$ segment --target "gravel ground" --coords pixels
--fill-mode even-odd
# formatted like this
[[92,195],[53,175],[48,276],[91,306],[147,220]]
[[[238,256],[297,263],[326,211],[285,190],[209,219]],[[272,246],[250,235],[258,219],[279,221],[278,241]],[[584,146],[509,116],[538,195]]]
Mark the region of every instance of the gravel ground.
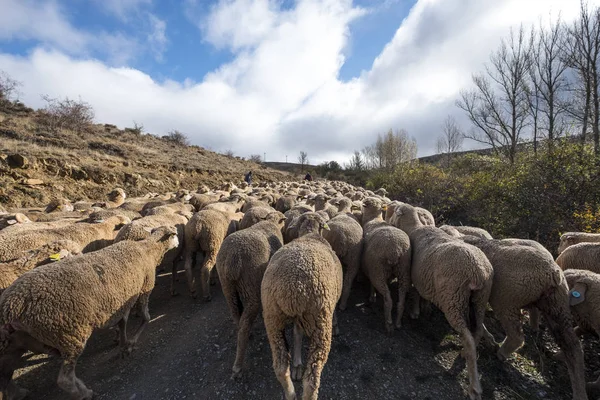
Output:
[[[141,336],[138,347],[129,357],[122,359],[113,341],[114,331],[98,330],[91,338],[77,368],[78,376],[103,399],[281,399],[283,392],[272,370],[270,349],[262,320],[258,319],[254,327],[248,351],[244,376],[238,382],[230,379],[235,353],[235,334],[228,310],[218,284],[212,288],[213,300],[208,304],[185,295],[170,297],[170,275],[159,275],[150,303],[150,311],[153,319]],[[430,317],[415,321],[405,318],[403,328],[390,335],[385,334],[381,303],[372,307],[365,303],[369,294],[366,285],[357,283],[346,311],[339,314],[341,335],[334,338],[328,361],[323,372],[319,394],[321,399],[464,399],[467,380],[464,360],[459,356],[460,340],[439,311],[434,310]],[[478,363],[485,399],[567,399],[571,397],[568,375],[564,365],[550,358],[556,347],[546,332],[535,339],[527,329],[527,345],[506,363],[500,363],[491,351],[480,346]],[[58,400],[66,397],[55,384],[61,361],[43,356],[31,356],[26,367],[16,374],[17,384],[31,390],[30,399]],[[588,339],[585,346],[588,378],[599,368],[597,341]],[[503,338],[498,324],[491,319],[485,322],[498,339]],[[130,318],[130,333],[139,323],[139,318]],[[180,291],[186,294],[184,276],[180,274]],[[301,384],[296,383],[297,392],[301,392]]]

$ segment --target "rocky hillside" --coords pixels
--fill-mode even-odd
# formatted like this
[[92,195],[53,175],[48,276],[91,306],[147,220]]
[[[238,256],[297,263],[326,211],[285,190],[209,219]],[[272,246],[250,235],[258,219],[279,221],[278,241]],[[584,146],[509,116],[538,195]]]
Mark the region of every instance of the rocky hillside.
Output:
[[73,201],[89,199],[103,199],[108,192],[116,187],[123,187],[130,196],[142,195],[151,192],[163,192],[182,188],[195,189],[202,183],[212,187],[230,180],[239,183],[248,170],[253,170],[254,182],[295,179],[292,175],[234,157],[230,157],[212,152],[198,146],[188,146],[129,128],[123,130],[109,124],[87,124],[76,130],[54,127],[44,121],[42,112],[30,109],[19,103],[0,104],[0,204],[11,207],[28,207],[45,205],[51,198],[61,195]]

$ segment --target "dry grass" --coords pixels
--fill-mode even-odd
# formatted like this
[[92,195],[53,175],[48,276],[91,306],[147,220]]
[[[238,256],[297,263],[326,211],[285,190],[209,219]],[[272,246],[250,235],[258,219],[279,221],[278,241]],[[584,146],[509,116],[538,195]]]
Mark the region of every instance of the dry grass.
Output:
[[[149,134],[140,134],[131,129],[120,130],[113,125],[105,124],[88,125],[79,132],[62,129],[49,129],[37,123],[37,112],[20,110],[0,111],[0,203],[12,207],[41,206],[59,194],[74,201],[86,199],[103,199],[106,192],[116,187],[122,187],[132,196],[155,192],[174,190],[181,188],[195,189],[201,184],[216,186],[225,181],[241,182],[245,173],[253,169],[255,182],[288,179],[292,178],[289,174],[263,167],[258,168],[255,163],[215,153],[198,146],[183,146]],[[27,168],[10,168],[5,158],[12,154],[20,154],[29,160]],[[28,178],[43,179],[44,185],[29,187],[21,183]]]

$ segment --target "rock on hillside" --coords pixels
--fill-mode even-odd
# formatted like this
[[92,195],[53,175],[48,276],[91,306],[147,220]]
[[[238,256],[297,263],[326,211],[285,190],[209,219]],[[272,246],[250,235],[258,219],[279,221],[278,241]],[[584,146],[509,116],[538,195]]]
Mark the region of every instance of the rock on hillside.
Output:
[[230,157],[212,152],[201,147],[180,145],[150,134],[141,134],[132,129],[121,129],[109,124],[90,125],[77,132],[69,130],[47,128],[39,119],[40,113],[24,107],[0,108],[0,204],[12,207],[28,207],[44,205],[59,194],[73,201],[104,199],[107,193],[115,187],[123,187],[130,196],[142,195],[150,192],[165,192],[180,188],[195,189],[202,183],[214,188],[226,181],[240,182],[247,170],[253,170],[254,182],[288,180],[293,179],[289,174],[271,169],[237,157]]

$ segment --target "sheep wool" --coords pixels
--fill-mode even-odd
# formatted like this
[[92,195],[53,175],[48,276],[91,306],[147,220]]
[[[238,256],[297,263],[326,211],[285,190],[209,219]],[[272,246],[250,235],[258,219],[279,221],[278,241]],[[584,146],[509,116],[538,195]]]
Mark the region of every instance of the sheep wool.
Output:
[[246,350],[252,325],[260,311],[261,305],[261,284],[266,267],[273,254],[283,246],[283,239],[281,232],[285,219],[283,214],[273,210],[259,222],[246,229],[233,233],[225,238],[217,255],[216,266],[224,295],[238,331],[237,340],[237,352],[233,370],[233,377],[237,379],[241,374]]
[[[59,352],[63,360],[58,379],[58,385],[73,398],[92,399],[93,393],[75,374],[76,363],[94,329],[119,324],[120,344],[124,354],[129,354],[150,317],[148,310],[148,301],[155,282],[155,265],[159,263],[165,252],[179,243],[174,228],[157,228],[148,239],[136,242],[122,241],[99,251],[65,259],[53,265],[41,266],[21,276],[0,295],[0,324],[8,333],[25,332],[38,342]],[[142,313],[143,321],[131,339],[126,338],[126,325],[130,310],[137,302]],[[16,355],[5,353],[6,348],[0,348],[0,357],[3,367],[3,378],[12,376],[13,370],[7,371],[4,366],[14,364],[14,360],[5,360]],[[0,379],[4,386],[7,380]]]
[[[330,350],[335,307],[341,295],[342,287],[342,266],[328,242],[319,235],[319,231],[327,226],[326,222],[315,215],[305,221],[300,228],[301,237],[284,246],[274,254],[266,269],[261,286],[261,296],[264,320],[271,349],[275,374],[283,388],[287,400],[296,399],[295,390],[291,379],[289,357],[284,328],[289,323],[294,323],[294,351],[292,375],[296,378],[303,377],[303,399],[317,399],[321,374]],[[302,374],[301,347],[302,332],[308,337],[310,342],[306,371]]]

